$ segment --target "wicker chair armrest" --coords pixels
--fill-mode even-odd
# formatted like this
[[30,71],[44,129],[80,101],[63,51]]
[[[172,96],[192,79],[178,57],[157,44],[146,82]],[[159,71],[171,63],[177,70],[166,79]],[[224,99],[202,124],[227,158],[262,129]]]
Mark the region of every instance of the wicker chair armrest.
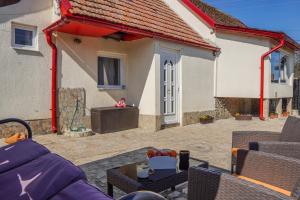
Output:
[[220,172],[209,169],[198,167],[191,167],[190,169],[189,167],[188,182],[188,200],[197,200],[201,199],[210,200],[214,200],[217,194],[218,190],[221,173]]
[[26,128],[27,132],[27,137],[30,139],[32,139],[32,130],[28,123],[20,119],[16,118],[8,118],[6,119],[0,120],[0,124],[4,124],[13,122],[14,123],[18,123],[22,125]]
[[279,142],[269,141],[267,142],[251,142],[249,146],[250,150],[262,151],[263,152],[276,154],[284,156],[293,158],[300,159],[300,143],[298,142]]
[[279,132],[261,131],[234,131],[232,134],[232,146],[233,148],[237,148],[248,149],[249,147],[249,142],[268,141],[278,141],[280,136],[280,134]]
[[240,175],[260,181],[266,183],[270,184],[289,191],[293,191],[295,186],[297,185],[298,180],[300,176],[300,160],[283,156],[257,151],[238,150],[237,161],[236,174]]
[[136,191],[142,190],[144,189],[142,185],[136,181],[121,173],[116,169],[111,169],[107,171],[107,182],[119,188],[127,193],[130,193]]
[[282,194],[262,186],[241,179],[231,175],[226,174],[222,174],[220,180],[219,188],[218,191],[217,195],[215,199],[218,200],[296,200],[296,198],[286,196]]

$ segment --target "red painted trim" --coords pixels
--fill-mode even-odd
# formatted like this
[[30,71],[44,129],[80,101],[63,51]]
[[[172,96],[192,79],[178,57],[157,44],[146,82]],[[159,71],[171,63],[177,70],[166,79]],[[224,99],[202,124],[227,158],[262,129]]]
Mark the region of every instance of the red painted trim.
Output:
[[67,16],[66,19],[70,21],[79,21],[82,23],[92,24],[98,26],[102,26],[119,30],[127,33],[140,35],[153,38],[162,39],[179,43],[187,44],[193,46],[200,47],[211,50],[216,51],[220,51],[220,49],[216,47],[206,43],[202,43],[191,42],[179,39],[171,36],[167,36],[162,34],[156,33],[149,31],[142,30],[140,29],[118,24],[103,20],[93,18],[79,15],[74,15],[70,16]]
[[57,95],[56,97],[57,90],[56,92],[57,84],[57,49],[55,44],[53,43],[52,38],[52,32],[48,31],[45,32],[47,42],[52,49],[52,66],[51,70],[52,70],[51,89],[51,114],[52,122],[51,126],[52,128],[52,132],[55,133],[57,132],[57,117],[56,113],[57,109]]
[[69,0],[61,0],[60,5],[61,15],[63,16],[67,16],[72,14],[69,12],[69,9],[73,8],[72,7],[71,2],[70,4]]
[[62,18],[51,25],[42,31],[45,33],[45,34],[48,45],[51,47],[52,51],[52,62],[51,71],[52,69],[51,78],[51,122],[52,132],[55,133],[56,133],[58,129],[57,126],[57,48],[55,44],[53,43],[52,39],[52,35],[53,31],[67,23],[68,23],[66,19],[64,17]]
[[215,26],[215,21],[209,16],[205,13],[199,8],[195,5],[189,0],[181,0],[185,5],[200,17],[212,28],[216,27]]
[[261,73],[260,90],[260,119],[263,120],[265,119],[264,114],[264,75],[264,70],[265,58],[273,52],[283,47],[285,43],[284,35],[282,35],[282,38],[280,40],[280,44],[276,46],[269,51],[262,55],[261,58]]
[[285,44],[290,48],[296,50],[300,50],[300,44],[295,41],[284,33],[282,32],[277,32],[273,31],[263,30],[252,28],[237,27],[229,26],[224,25],[216,24],[216,30],[219,31],[225,31],[231,33],[237,33],[237,32],[250,35],[253,36],[265,37],[273,39],[281,39],[282,37],[286,38],[286,40]]
[[44,29],[43,31],[44,33],[48,32],[52,32],[56,30],[60,27],[70,22],[65,18],[67,17],[62,17],[62,18],[58,20],[49,26]]
[[238,32],[251,34],[254,35],[268,37],[275,38],[279,38],[284,33],[271,31],[262,30],[251,28],[238,27],[222,25],[218,24],[216,26],[216,30],[219,31],[217,30],[222,31],[220,30],[227,31]]

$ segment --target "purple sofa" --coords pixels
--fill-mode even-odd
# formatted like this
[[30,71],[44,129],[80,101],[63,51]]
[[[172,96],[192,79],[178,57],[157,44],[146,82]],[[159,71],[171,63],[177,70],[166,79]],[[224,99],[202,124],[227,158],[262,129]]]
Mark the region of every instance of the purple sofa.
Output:
[[111,198],[106,195],[97,188],[88,184],[84,172],[78,167],[74,165],[69,161],[57,155],[52,153],[45,147],[29,139],[14,144],[5,146],[0,148],[0,197],[7,200],[43,200],[47,199],[60,200],[111,200]]

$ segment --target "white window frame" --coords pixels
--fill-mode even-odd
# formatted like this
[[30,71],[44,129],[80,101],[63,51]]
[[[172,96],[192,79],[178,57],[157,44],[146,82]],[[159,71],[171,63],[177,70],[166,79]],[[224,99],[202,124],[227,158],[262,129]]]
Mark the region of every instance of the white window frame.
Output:
[[[37,26],[28,25],[12,22],[11,27],[11,44],[12,48],[16,49],[27,50],[34,51],[38,51],[38,41]],[[16,44],[15,41],[15,28],[30,31],[32,31],[33,35],[32,40],[32,46],[28,45],[24,45]]]
[[[281,74],[280,75],[279,79],[277,83],[275,82],[271,82],[271,84],[276,84],[287,85],[289,80],[288,74],[287,73],[287,69],[289,66],[289,55],[282,51],[275,51],[278,52],[280,57],[280,62],[282,58],[286,56],[287,57],[287,61],[283,71],[285,79],[283,81],[281,78]],[[280,74],[281,72],[281,71],[280,67],[282,66],[279,66],[279,72]],[[272,67],[271,69],[271,76],[272,74]],[[272,54],[271,55],[272,57]],[[271,64],[272,66],[272,63]]]
[[127,61],[127,55],[125,54],[112,52],[98,51],[97,54],[97,71],[98,69],[98,59],[99,57],[103,57],[119,59],[120,61],[120,85],[98,85],[99,78],[98,75],[98,71],[97,74],[97,85],[98,89],[124,89],[126,88],[125,83],[125,69]]

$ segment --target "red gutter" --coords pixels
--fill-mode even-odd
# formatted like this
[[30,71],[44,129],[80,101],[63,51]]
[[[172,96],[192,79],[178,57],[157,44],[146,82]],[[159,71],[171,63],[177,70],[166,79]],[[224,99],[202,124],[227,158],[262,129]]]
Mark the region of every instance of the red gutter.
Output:
[[190,9],[206,22],[211,28],[214,28],[215,26],[215,21],[209,16],[200,9],[189,0],[182,0],[183,3]]
[[283,47],[285,43],[285,40],[283,34],[280,40],[280,44],[275,47],[261,56],[261,73],[260,90],[260,119],[263,120],[265,119],[264,114],[264,70],[265,58],[273,52]]
[[300,45],[286,34],[282,32],[278,32],[274,31],[264,30],[252,28],[239,27],[229,26],[224,25],[216,24],[216,31],[225,31],[231,33],[237,33],[247,34],[251,36],[268,37],[266,38],[276,39],[280,39],[283,37],[287,38],[286,39],[285,43],[287,46],[288,47],[292,49],[300,49]]
[[254,35],[267,37],[276,38],[280,37],[283,33],[279,32],[269,31],[256,29],[254,28],[248,28],[242,27],[228,26],[224,25],[216,24],[216,28],[217,32],[219,30],[227,31],[238,32],[250,34]]
[[57,132],[57,118],[56,120],[57,114],[56,116],[57,106],[56,92],[57,84],[57,48],[53,42],[52,39],[52,32],[50,31],[46,31],[45,33],[47,42],[52,49],[52,71],[51,90],[51,112],[52,122],[51,126],[52,128],[52,132],[55,133]]
[[55,44],[53,43],[52,39],[52,35],[53,31],[67,23],[68,23],[65,17],[64,16],[69,13],[68,11],[71,7],[69,1],[63,0],[61,2],[61,11],[62,15],[61,19],[60,19],[42,31],[45,33],[45,34],[48,45],[51,47],[52,51],[52,62],[51,71],[52,69],[51,78],[51,128],[53,133],[55,133],[58,131],[57,122],[57,71],[57,48]]
[[52,69],[51,82],[51,122],[52,132],[55,133],[56,133],[58,129],[57,126],[57,80],[57,48],[55,44],[53,43],[52,38],[52,34],[54,30],[63,25],[67,22],[64,17],[47,28],[43,30],[45,34],[48,45],[51,47],[52,51],[52,64],[51,71]]

